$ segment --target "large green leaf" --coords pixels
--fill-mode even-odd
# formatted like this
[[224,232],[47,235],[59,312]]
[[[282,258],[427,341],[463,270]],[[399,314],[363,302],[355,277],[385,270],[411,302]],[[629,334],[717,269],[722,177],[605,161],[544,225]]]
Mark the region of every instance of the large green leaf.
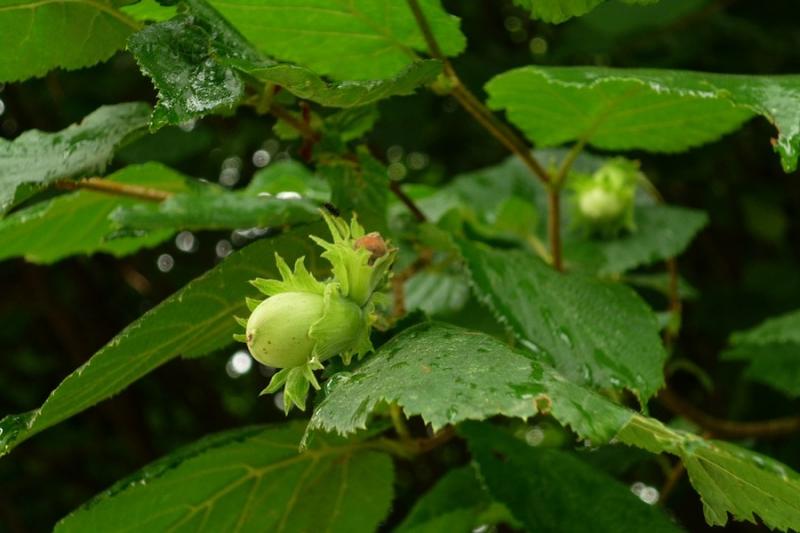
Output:
[[734,333],[731,338],[732,348],[723,352],[722,359],[747,361],[748,365],[745,374],[748,378],[773,387],[793,397],[800,397],[800,309],[768,320],[749,330]]
[[567,239],[565,243],[565,254],[569,263],[573,253],[578,263],[585,262],[591,263],[600,274],[617,274],[676,256],[684,251],[697,233],[706,225],[708,219],[704,212],[686,208],[658,205],[637,206],[635,216],[636,230],[613,239],[603,240],[583,240]]
[[154,112],[151,126],[155,129],[167,124],[178,124],[218,111],[228,111],[237,105],[244,96],[245,76],[262,84],[277,84],[299,97],[334,107],[350,107],[363,105],[395,95],[411,94],[418,87],[433,80],[441,70],[440,62],[434,60],[418,61],[408,64],[403,71],[382,79],[362,81],[328,82],[306,67],[275,62],[264,57],[224,18],[203,0],[184,0],[186,11],[167,21],[151,25],[131,37],[128,46],[135,56],[143,72],[151,78],[159,91],[159,102]]
[[488,335],[441,324],[425,323],[405,331],[387,343],[355,371],[335,374],[326,386],[327,394],[314,411],[309,426],[309,430],[320,429],[346,434],[365,427],[370,413],[378,405],[394,402],[401,406],[407,415],[419,415],[435,429],[466,420],[481,420],[497,415],[526,418],[547,410],[563,424],[570,426],[585,438],[600,442],[609,440],[630,417],[630,412],[598,397],[592,392],[565,380],[548,367]]
[[572,532],[585,530],[587,524],[591,524],[591,531],[617,533],[623,525],[625,531],[673,532],[680,531],[661,511],[641,501],[626,487],[609,475],[593,467],[569,453],[560,450],[534,447],[489,424],[467,423],[459,431],[466,436],[476,469],[492,497],[506,505],[516,518],[520,520],[528,531]]
[[621,69],[590,67],[524,67],[500,74],[487,84],[490,107],[506,110],[510,119],[534,142],[542,146],[552,146],[581,139],[596,147],[613,150],[641,149],[658,152],[677,152],[715,140],[730,132],[755,115],[762,115],[778,129],[778,137],[774,144],[787,173],[796,169],[800,142],[800,75],[760,76],[714,74],[688,71]]
[[228,258],[218,266],[190,283],[127,327],[59,385],[39,408],[21,415],[9,415],[0,421],[0,455],[7,453],[16,445],[39,432],[74,415],[115,394],[160,365],[178,356],[191,357],[200,356],[228,345],[239,328],[233,316],[247,314],[244,298],[255,294],[248,281],[256,277],[277,277],[277,270],[274,263],[274,253],[278,252],[288,259],[304,254],[314,260],[311,242],[307,237],[310,225],[272,239],[258,241]]
[[101,171],[112,157],[116,148],[132,135],[146,126],[150,108],[141,102],[100,107],[81,122],[56,133],[47,133],[31,129],[12,141],[0,139],[0,216],[17,203],[25,199],[55,180],[79,176]]
[[244,83],[233,68],[220,62],[220,58],[256,61],[258,54],[245,39],[209,6],[201,0],[193,0],[188,3],[192,7],[190,12],[182,13],[170,20],[151,25],[130,37],[128,45],[143,72],[152,79],[159,92],[159,101],[153,113],[151,128],[156,129],[167,124],[179,124],[218,110],[231,110],[244,95]]
[[[81,190],[38,203],[0,220],[0,259],[22,256],[29,261],[39,263],[52,263],[65,257],[77,254],[109,253],[116,256],[124,256],[142,248],[154,246],[168,238],[173,231],[159,231],[140,236],[130,236],[108,239],[109,235],[115,232],[115,226],[108,217],[115,208],[134,206],[141,203],[135,199],[87,190]],[[157,163],[129,166],[109,176],[107,180],[123,184],[156,188],[167,191],[176,192],[186,190],[187,177]]]
[[[417,52],[427,50],[426,44],[407,3],[393,0],[298,0],[290,2],[283,0],[211,0],[211,4],[216,8],[251,42],[262,52],[278,59],[292,62],[340,80],[363,80],[387,78],[393,76],[418,58]],[[438,0],[421,0],[420,4],[444,53],[449,56],[456,55],[464,49],[466,41],[459,29],[459,19],[446,13],[441,7]]]
[[630,289],[619,284],[600,281],[591,276],[559,273],[531,254],[519,251],[500,251],[463,240],[458,243],[468,267],[476,293],[521,342],[541,359],[553,365],[564,376],[579,383],[601,388],[630,389],[644,402],[663,385],[663,365],[666,355],[660,340],[656,320],[646,304]]
[[[606,1],[607,0],[513,0],[516,4],[530,12],[531,17],[550,23],[558,23],[563,22],[571,18],[585,14]],[[660,0],[620,0],[629,4],[653,4]]]
[[88,531],[121,532],[184,531],[188,532],[267,531],[278,533],[320,531],[335,533],[372,533],[389,510],[392,498],[393,468],[391,458],[384,453],[370,450],[368,443],[319,438],[315,447],[298,454],[296,446],[302,432],[302,424],[288,424],[283,426],[251,427],[212,436],[171,454],[150,465],[91,500],[58,523],[55,530],[59,532]]
[[479,517],[492,503],[490,498],[482,487],[473,469],[467,466],[451,470],[440,479],[433,488],[420,498],[400,525],[395,529],[393,533],[439,533],[443,531],[450,533],[471,533],[479,523]]
[[735,519],[756,522],[754,515],[758,515],[768,527],[779,530],[800,529],[800,476],[788,467],[764,456],[722,441],[706,440],[698,436],[668,428],[654,419],[635,415],[616,437],[619,442],[643,448],[655,453],[667,452],[681,457],[691,482],[703,500],[705,520],[712,525],[725,525],[729,512]]
[[108,0],[58,0],[45,2],[29,0],[0,0],[0,51],[0,82],[16,81],[41,76],[56,68],[75,69],[90,66],[110,58],[112,54],[124,46],[125,39],[141,25],[115,8],[115,2]]
[[396,75],[374,80],[354,80],[335,82],[328,82],[309,69],[293,65],[270,62],[249,63],[239,61],[231,63],[244,72],[260,81],[279,85],[298,97],[331,107],[351,107],[365,105],[391,96],[412,94],[417,88],[434,80],[441,71],[441,62],[434,60],[422,60],[411,63]]

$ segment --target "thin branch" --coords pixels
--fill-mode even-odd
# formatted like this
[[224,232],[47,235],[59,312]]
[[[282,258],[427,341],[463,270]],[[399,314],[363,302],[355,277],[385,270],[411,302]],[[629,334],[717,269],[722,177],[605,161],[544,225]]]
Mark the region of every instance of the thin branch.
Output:
[[673,467],[668,474],[660,491],[659,492],[659,498],[658,503],[660,506],[664,506],[685,473],[685,468],[682,461],[678,459]]
[[563,264],[561,240],[560,229],[560,196],[558,188],[552,186],[548,188],[548,232],[550,247],[550,252],[553,267],[559,271],[563,271]]
[[133,197],[142,200],[154,202],[161,202],[172,196],[172,192],[152,188],[120,183],[96,177],[77,180],[61,180],[56,182],[55,186],[60,189],[68,190],[85,189],[112,195]]
[[431,249],[423,249],[416,260],[402,271],[396,274],[391,278],[391,282],[393,295],[393,318],[399,318],[406,314],[405,301],[405,283],[416,273],[430,265],[433,255]]
[[269,112],[278,119],[286,123],[293,128],[306,140],[314,143],[319,142],[321,138],[320,134],[313,129],[309,124],[291,114],[290,112],[281,106],[273,103],[269,108]]
[[408,209],[414,216],[418,222],[423,223],[427,221],[427,217],[425,215],[414,202],[402,189],[399,182],[391,179],[389,186],[391,191]]
[[412,439],[411,433],[406,423],[406,420],[402,410],[396,402],[393,402],[390,406],[390,414],[395,431],[402,441],[407,441]]
[[528,145],[503,122],[496,117],[461,81],[448,59],[443,53],[417,0],[407,0],[419,28],[422,33],[432,57],[442,62],[445,75],[452,85],[452,95],[464,108],[468,112],[503,145],[510,151],[519,157],[528,168],[543,182],[549,182],[550,178],[547,172],[531,153]]
[[667,387],[661,391],[657,398],[662,405],[675,414],[684,417],[717,437],[726,438],[776,438],[800,431],[800,416],[780,418],[754,422],[741,422],[716,418],[700,410],[682,398],[676,393]]

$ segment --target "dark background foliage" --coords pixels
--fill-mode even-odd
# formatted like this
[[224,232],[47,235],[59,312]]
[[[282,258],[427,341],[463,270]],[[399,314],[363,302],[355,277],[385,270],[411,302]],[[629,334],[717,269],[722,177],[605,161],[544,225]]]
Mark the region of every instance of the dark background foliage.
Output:
[[[784,174],[767,141],[773,130],[763,119],[755,119],[742,129],[713,144],[677,156],[634,154],[670,203],[705,209],[712,221],[680,261],[681,273],[702,293],[702,299],[686,303],[683,332],[676,352],[713,377],[714,390],[705,390],[690,372],[678,371],[669,379],[675,388],[712,414],[735,419],[755,419],[797,412],[799,405],[767,388],[740,380],[740,366],[716,360],[729,332],[792,308],[800,299],[800,175]],[[0,531],[42,531],[97,492],[155,458],[208,433],[245,424],[283,420],[283,414],[268,397],[256,397],[266,379],[255,369],[240,377],[230,378],[226,368],[235,346],[208,358],[172,361],[118,396],[43,433],[0,462]],[[800,6],[793,0],[763,2],[675,0],[644,9],[609,3],[591,14],[556,27],[531,21],[507,2],[446,2],[448,10],[462,17],[463,32],[469,36],[469,54],[454,61],[465,82],[477,90],[494,74],[528,63],[680,68],[718,72],[772,74],[800,72]],[[244,239],[226,233],[200,232],[196,252],[180,252],[173,241],[119,261],[107,256],[67,259],[47,268],[16,260],[0,263],[0,343],[4,369],[0,375],[0,413],[15,413],[36,407],[56,384],[131,321],[218,261],[218,242],[243,245]],[[461,172],[501,161],[507,154],[452,101],[424,92],[412,98],[396,98],[380,104],[381,118],[369,140],[378,154],[393,148],[426,154],[429,165],[411,172],[412,181],[441,184]],[[3,137],[12,138],[31,127],[53,132],[75,122],[102,104],[155,99],[154,92],[129,55],[121,52],[106,64],[75,72],[52,71],[45,78],[2,87],[0,125]],[[253,174],[252,154],[274,137],[271,122],[242,109],[233,117],[203,119],[190,132],[170,127],[123,150],[115,165],[158,159],[192,176],[217,181],[226,158],[240,157],[240,186]],[[699,500],[684,481],[669,505],[690,528],[704,529]],[[761,450],[800,469],[800,437],[764,443]],[[420,469],[399,478],[408,493],[430,484],[434,473]],[[156,262],[163,253],[174,258],[174,268],[163,273]],[[296,155],[297,145],[279,140],[277,154]],[[648,473],[634,470],[625,475],[631,482]]]

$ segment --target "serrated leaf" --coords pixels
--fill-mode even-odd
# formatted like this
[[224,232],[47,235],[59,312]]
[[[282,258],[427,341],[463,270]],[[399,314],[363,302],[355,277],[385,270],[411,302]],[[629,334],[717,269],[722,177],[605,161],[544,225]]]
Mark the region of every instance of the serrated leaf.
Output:
[[[529,11],[531,17],[545,22],[554,23],[561,23],[571,18],[585,14],[606,1],[607,0],[514,0],[514,3]],[[628,4],[654,4],[660,0],[620,0]]]
[[521,521],[527,531],[582,531],[591,523],[591,531],[617,533],[622,526],[628,531],[673,532],[681,531],[660,510],[641,501],[629,489],[607,474],[592,467],[569,453],[555,449],[533,447],[494,426],[472,422],[462,425],[459,431],[466,437],[476,470],[493,498],[505,504],[517,519]]
[[779,530],[800,529],[800,476],[788,467],[767,457],[722,441],[706,440],[695,435],[668,428],[655,419],[635,415],[616,437],[619,442],[643,448],[655,453],[666,452],[680,457],[688,473],[691,483],[701,496],[706,520],[710,525],[726,525],[729,512],[735,519],[755,522],[755,514],[770,528]]
[[245,296],[256,292],[247,281],[256,277],[273,277],[278,274],[274,266],[274,252],[289,258],[304,255],[311,261],[315,257],[312,244],[306,235],[317,226],[308,226],[271,239],[260,240],[230,256],[218,266],[193,281],[131,324],[90,358],[86,363],[64,379],[39,408],[22,415],[10,415],[0,420],[0,455],[6,454],[15,446],[41,431],[70,417],[119,392],[133,382],[164,363],[179,356],[188,357],[201,356],[232,343],[232,335],[240,331],[233,315],[247,315]]
[[180,14],[173,19],[148,26],[128,39],[128,46],[143,72],[152,79],[159,92],[159,100],[152,117],[151,129],[155,130],[167,124],[180,124],[216,111],[232,109],[244,95],[244,83],[233,68],[219,61],[219,57],[252,61],[258,59],[258,54],[245,39],[202,0],[189,0],[190,12]]
[[611,150],[642,149],[655,152],[678,152],[715,140],[736,129],[755,115],[762,115],[776,127],[779,135],[773,146],[780,155],[784,170],[789,173],[796,168],[800,145],[800,76],[757,76],[717,74],[671,70],[616,69],[593,67],[524,67],[499,74],[487,84],[490,106],[495,109],[505,109],[509,118],[538,146],[553,146],[584,138],[589,145]]
[[480,514],[493,502],[481,486],[473,469],[469,466],[449,470],[432,488],[419,498],[401,524],[394,529],[394,533],[439,533],[443,531],[450,533],[471,533],[477,525]]
[[294,224],[310,222],[320,218],[316,204],[302,199],[288,200],[266,197],[252,196],[245,193],[229,192],[177,194],[160,203],[157,207],[141,204],[118,208],[110,216],[120,227],[149,230],[170,228],[191,230],[208,229],[228,229],[258,227],[281,227]]
[[466,420],[481,420],[497,415],[526,418],[546,409],[563,424],[571,427],[583,437],[598,442],[608,441],[630,416],[630,412],[609,402],[595,399],[595,393],[568,382],[548,367],[487,335],[442,324],[424,323],[403,332],[384,345],[354,372],[341,372],[333,376],[326,386],[327,394],[314,411],[309,426],[309,431],[318,429],[346,434],[365,427],[370,413],[379,404],[397,402],[408,416],[419,415],[435,429]]
[[658,332],[658,324],[648,306],[629,288],[618,284],[600,281],[588,275],[559,273],[531,254],[519,251],[499,251],[461,239],[458,244],[465,259],[476,293],[495,313],[524,346],[557,369],[564,376],[579,383],[601,388],[628,389],[635,393],[643,404],[663,385],[663,366],[666,356]]
[[586,262],[591,263],[599,274],[604,275],[623,273],[633,269],[675,257],[684,251],[698,232],[707,224],[708,217],[701,211],[679,207],[660,205],[637,206],[635,214],[636,230],[613,239],[603,240],[577,240],[573,237],[565,242],[564,248],[568,263],[573,252],[578,263]]
[[[309,68],[322,75],[328,75],[340,80],[365,80],[392,77],[418,59],[417,52],[427,52],[427,46],[407,3],[390,0],[301,0],[290,2],[279,0],[212,0],[211,4],[264,54]],[[451,56],[459,54],[465,48],[466,40],[459,30],[459,20],[442,9],[438,0],[422,0],[420,4],[444,54]]]
[[128,103],[101,107],[80,121],[57,133],[47,133],[36,130],[27,131],[12,141],[0,139],[0,217],[12,207],[54,181],[63,178],[77,177],[102,171],[113,155],[116,148],[125,142],[132,135],[145,128],[150,110],[145,103]]
[[441,71],[441,62],[434,60],[422,60],[411,63],[397,74],[382,79],[327,82],[311,70],[298,66],[271,62],[259,63],[233,62],[234,66],[261,82],[278,84],[299,98],[313,101],[324,106],[345,108],[365,105],[391,96],[413,94],[417,88],[434,80]]
[[34,77],[39,77],[56,68],[73,69],[87,67],[108,59],[118,50],[122,48],[128,35],[140,28],[140,24],[117,9],[114,2],[107,0],[60,0],[45,2],[26,0],[1,0],[0,5],[0,27],[5,28],[0,34],[0,82],[12,82]]
[[792,397],[800,397],[800,309],[767,320],[751,329],[734,333],[731,337],[732,348],[723,352],[721,358],[725,360],[740,360],[749,362],[744,376],[779,390]]
[[289,424],[281,426],[250,427],[212,436],[171,454],[148,466],[95,498],[59,522],[54,530],[59,532],[82,531],[189,531],[193,532],[256,531],[287,532],[322,531],[345,533],[372,533],[389,510],[392,496],[393,468],[391,458],[384,453],[369,450],[365,443],[347,442],[329,438],[318,438],[319,445],[299,454],[296,446],[302,432],[302,424]]
[[[142,203],[134,199],[88,190],[81,190],[44,201],[14,213],[0,221],[0,260],[21,255],[28,261],[48,264],[69,256],[79,254],[109,253],[118,257],[130,254],[140,249],[155,246],[171,236],[171,231],[150,232],[144,235],[106,239],[116,229],[107,216],[116,208],[133,206]],[[174,192],[185,190],[188,181],[186,177],[158,163],[149,163],[125,167],[107,177],[108,181]]]
[[324,198],[325,194],[313,174],[300,164],[291,161],[272,164],[257,174],[245,189],[234,191],[211,185],[174,195],[159,204],[137,204],[121,206],[111,213],[111,218],[119,227],[145,230],[172,229],[184,229],[188,230],[280,227],[314,221],[320,218],[317,204],[303,198],[286,198],[273,196],[272,190],[278,189],[274,194],[290,192],[300,194],[297,190],[288,190],[280,187],[291,186]]

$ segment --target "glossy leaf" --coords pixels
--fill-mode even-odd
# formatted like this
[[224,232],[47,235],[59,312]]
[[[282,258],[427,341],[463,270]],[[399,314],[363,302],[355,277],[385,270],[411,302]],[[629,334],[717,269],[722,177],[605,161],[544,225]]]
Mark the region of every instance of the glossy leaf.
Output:
[[776,127],[779,136],[773,146],[780,155],[784,170],[790,172],[796,168],[800,144],[800,76],[751,76],[663,70],[612,69],[595,67],[523,67],[498,75],[487,84],[490,106],[495,109],[505,109],[510,119],[538,146],[552,146],[584,138],[590,145],[609,150],[642,149],[657,152],[679,152],[715,140],[736,129],[755,115],[762,115]]
[[[532,18],[538,19],[550,23],[561,23],[573,17],[584,15],[607,0],[514,0],[515,4],[529,11]],[[656,3],[660,0],[620,0],[629,4],[651,4]]]
[[[153,232],[140,236],[107,238],[117,230],[108,215],[116,208],[137,206],[143,202],[131,198],[88,190],[80,190],[44,201],[14,213],[0,221],[0,259],[22,256],[30,262],[43,263],[52,263],[68,256],[79,254],[109,253],[115,256],[124,256],[143,248],[155,246],[172,235],[172,231]],[[109,181],[175,192],[187,190],[187,177],[157,163],[148,164],[129,166],[108,176]]]
[[122,48],[128,35],[140,28],[140,24],[116,8],[116,3],[109,0],[59,0],[47,2],[40,2],[29,0],[0,0],[0,51],[0,82],[18,81],[33,77],[39,77],[56,68],[73,69],[87,67],[108,59],[118,50]]
[[467,466],[451,470],[439,479],[432,489],[420,497],[402,523],[395,529],[393,533],[439,533],[443,531],[450,533],[471,533],[479,524],[478,520],[482,512],[493,502],[484,490],[471,467]]
[[423,60],[411,63],[395,75],[383,79],[328,82],[309,69],[294,65],[269,62],[263,63],[232,62],[236,67],[259,81],[279,85],[300,98],[316,102],[324,106],[335,107],[351,107],[365,105],[391,96],[413,94],[417,88],[434,80],[441,71],[441,62],[434,60]]
[[372,533],[389,510],[392,496],[393,468],[391,458],[384,453],[369,450],[363,443],[324,438],[316,439],[319,445],[299,454],[296,446],[302,432],[302,424],[287,424],[281,426],[251,427],[211,436],[161,459],[96,497],[57,524],[56,532],[87,531],[185,531],[189,532],[258,531],[285,532],[322,531],[345,533]]
[[531,254],[518,251],[499,251],[463,240],[458,243],[467,264],[476,294],[526,347],[569,379],[598,388],[629,389],[644,402],[664,384],[662,366],[667,356],[659,339],[657,322],[646,304],[629,288],[618,284],[603,282],[589,276],[559,273]]
[[635,415],[616,437],[619,442],[647,449],[654,453],[666,452],[680,457],[688,473],[690,481],[702,499],[706,521],[711,525],[725,525],[729,514],[738,520],[746,520],[755,523],[756,514],[768,527],[783,531],[800,528],[800,476],[788,467],[767,457],[722,441],[706,440],[695,435],[668,428],[655,419]]
[[141,130],[146,126],[150,108],[144,103],[128,103],[101,107],[80,121],[57,133],[47,133],[36,130],[29,130],[12,141],[0,139],[0,216],[16,204],[58,179],[82,176],[102,171],[113,155],[116,148],[123,143],[133,134]]
[[244,95],[244,83],[233,68],[220,62],[218,58],[224,58],[256,61],[259,56],[246,40],[209,6],[201,0],[191,0],[187,3],[191,8],[190,12],[181,14],[170,20],[151,25],[131,37],[128,46],[143,72],[152,79],[159,92],[159,101],[153,113],[151,128],[157,129],[167,124],[180,124],[216,111],[232,109]]
[[618,533],[622,523],[627,531],[676,532],[680,531],[660,510],[643,502],[626,487],[609,475],[596,469],[569,453],[556,449],[536,448],[489,424],[467,423],[458,430],[466,436],[476,469],[492,497],[505,504],[528,531],[582,531],[591,523],[591,531]]
[[[387,78],[395,75],[418,58],[418,52],[427,52],[425,41],[406,2],[390,0],[301,0],[290,2],[279,0],[211,0],[212,5],[265,55],[312,69],[320,75],[328,75],[340,80],[363,80]],[[438,0],[421,0],[420,4],[444,53],[449,56],[457,55],[465,48],[466,40],[459,30],[459,20],[442,9]]]
[[613,239],[603,240],[571,240],[565,243],[565,253],[569,262],[571,253],[575,253],[577,262],[587,262],[592,264],[598,273],[605,275],[623,273],[630,270],[678,256],[685,250],[698,232],[707,224],[708,219],[704,212],[685,208],[659,205],[637,206],[635,216],[636,230]]
[[289,260],[304,254],[313,263],[313,245],[306,235],[317,226],[309,226],[272,239],[258,241],[231,256],[218,266],[192,282],[132,323],[96,353],[83,365],[64,379],[39,408],[21,415],[10,415],[0,421],[0,455],[6,454],[15,446],[39,432],[72,416],[117,393],[152,370],[178,356],[189,357],[201,356],[232,343],[232,335],[241,329],[233,317],[247,315],[245,296],[253,296],[255,289],[247,282],[256,277],[274,277],[278,275],[274,261],[274,253],[278,252]]
[[408,416],[419,415],[435,429],[466,420],[481,420],[496,415],[526,418],[545,410],[584,437],[600,443],[609,440],[630,416],[630,412],[598,397],[593,392],[568,382],[549,368],[488,335],[441,324],[424,323],[403,332],[384,345],[362,365],[352,372],[341,372],[333,376],[326,385],[327,394],[314,411],[308,429],[334,431],[346,434],[365,427],[370,413],[379,404],[397,402]]

